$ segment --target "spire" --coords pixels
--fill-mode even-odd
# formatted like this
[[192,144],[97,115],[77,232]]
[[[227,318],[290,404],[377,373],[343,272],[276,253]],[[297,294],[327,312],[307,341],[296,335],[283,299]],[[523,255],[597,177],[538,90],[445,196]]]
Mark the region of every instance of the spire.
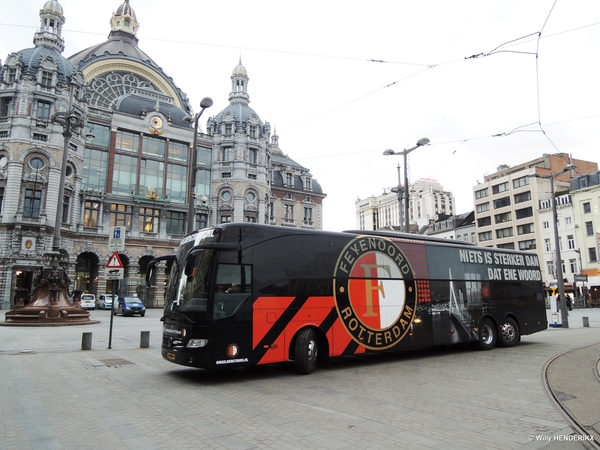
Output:
[[57,0],[48,0],[44,5],[44,6],[40,11],[40,27],[39,31],[35,33],[33,42],[37,48],[43,46],[53,48],[62,53],[64,49],[64,41],[61,36],[62,32],[62,27],[66,20],[64,16],[62,7]]
[[135,37],[140,24],[137,19],[136,14],[129,4],[129,0],[125,0],[123,3],[112,16],[110,23],[111,27],[111,34],[120,31],[129,34]]
[[239,64],[234,68],[231,78],[232,82],[232,89],[229,98],[230,103],[240,103],[247,104],[250,102],[249,97],[247,90],[247,87],[249,79],[247,72],[245,68],[242,63],[240,54]]

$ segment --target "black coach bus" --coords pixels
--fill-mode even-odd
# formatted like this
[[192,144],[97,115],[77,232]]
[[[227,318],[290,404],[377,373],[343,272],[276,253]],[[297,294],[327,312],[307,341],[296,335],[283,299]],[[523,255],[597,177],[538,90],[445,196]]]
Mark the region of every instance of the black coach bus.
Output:
[[232,223],[196,231],[183,238],[176,254],[154,259],[149,266],[146,280],[151,280],[154,266],[161,261],[170,260],[172,267],[166,293],[161,354],[165,359],[178,364],[208,369],[230,368],[293,361],[299,373],[312,373],[317,363],[331,357],[385,351],[393,351],[469,342],[484,350],[517,344],[521,337],[548,328],[538,256],[533,253],[486,248],[462,242],[401,233],[360,231],[328,232],[243,223]]

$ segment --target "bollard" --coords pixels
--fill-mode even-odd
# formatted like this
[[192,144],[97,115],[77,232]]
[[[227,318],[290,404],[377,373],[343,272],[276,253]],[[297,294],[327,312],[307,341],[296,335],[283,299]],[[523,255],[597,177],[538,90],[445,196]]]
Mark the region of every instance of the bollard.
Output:
[[583,321],[583,327],[589,327],[589,318],[587,317],[582,317]]
[[148,331],[141,331],[140,342],[140,348],[148,348],[149,346],[150,336],[150,332]]
[[82,340],[81,349],[84,350],[91,350],[92,344],[92,332],[86,332],[82,333]]

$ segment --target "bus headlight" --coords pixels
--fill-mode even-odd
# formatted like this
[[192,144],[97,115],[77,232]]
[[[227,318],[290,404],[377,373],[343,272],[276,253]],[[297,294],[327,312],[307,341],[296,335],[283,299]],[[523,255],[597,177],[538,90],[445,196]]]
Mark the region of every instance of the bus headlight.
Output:
[[187,348],[198,348],[205,347],[208,343],[208,339],[190,339],[187,344]]

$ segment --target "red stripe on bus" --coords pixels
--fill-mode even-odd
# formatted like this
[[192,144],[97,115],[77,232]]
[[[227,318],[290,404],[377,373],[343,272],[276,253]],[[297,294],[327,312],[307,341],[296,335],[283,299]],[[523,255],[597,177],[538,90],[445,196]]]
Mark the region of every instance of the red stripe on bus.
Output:
[[253,337],[252,348],[254,349],[281,315],[289,306],[291,304],[295,297],[258,297],[253,304]]

